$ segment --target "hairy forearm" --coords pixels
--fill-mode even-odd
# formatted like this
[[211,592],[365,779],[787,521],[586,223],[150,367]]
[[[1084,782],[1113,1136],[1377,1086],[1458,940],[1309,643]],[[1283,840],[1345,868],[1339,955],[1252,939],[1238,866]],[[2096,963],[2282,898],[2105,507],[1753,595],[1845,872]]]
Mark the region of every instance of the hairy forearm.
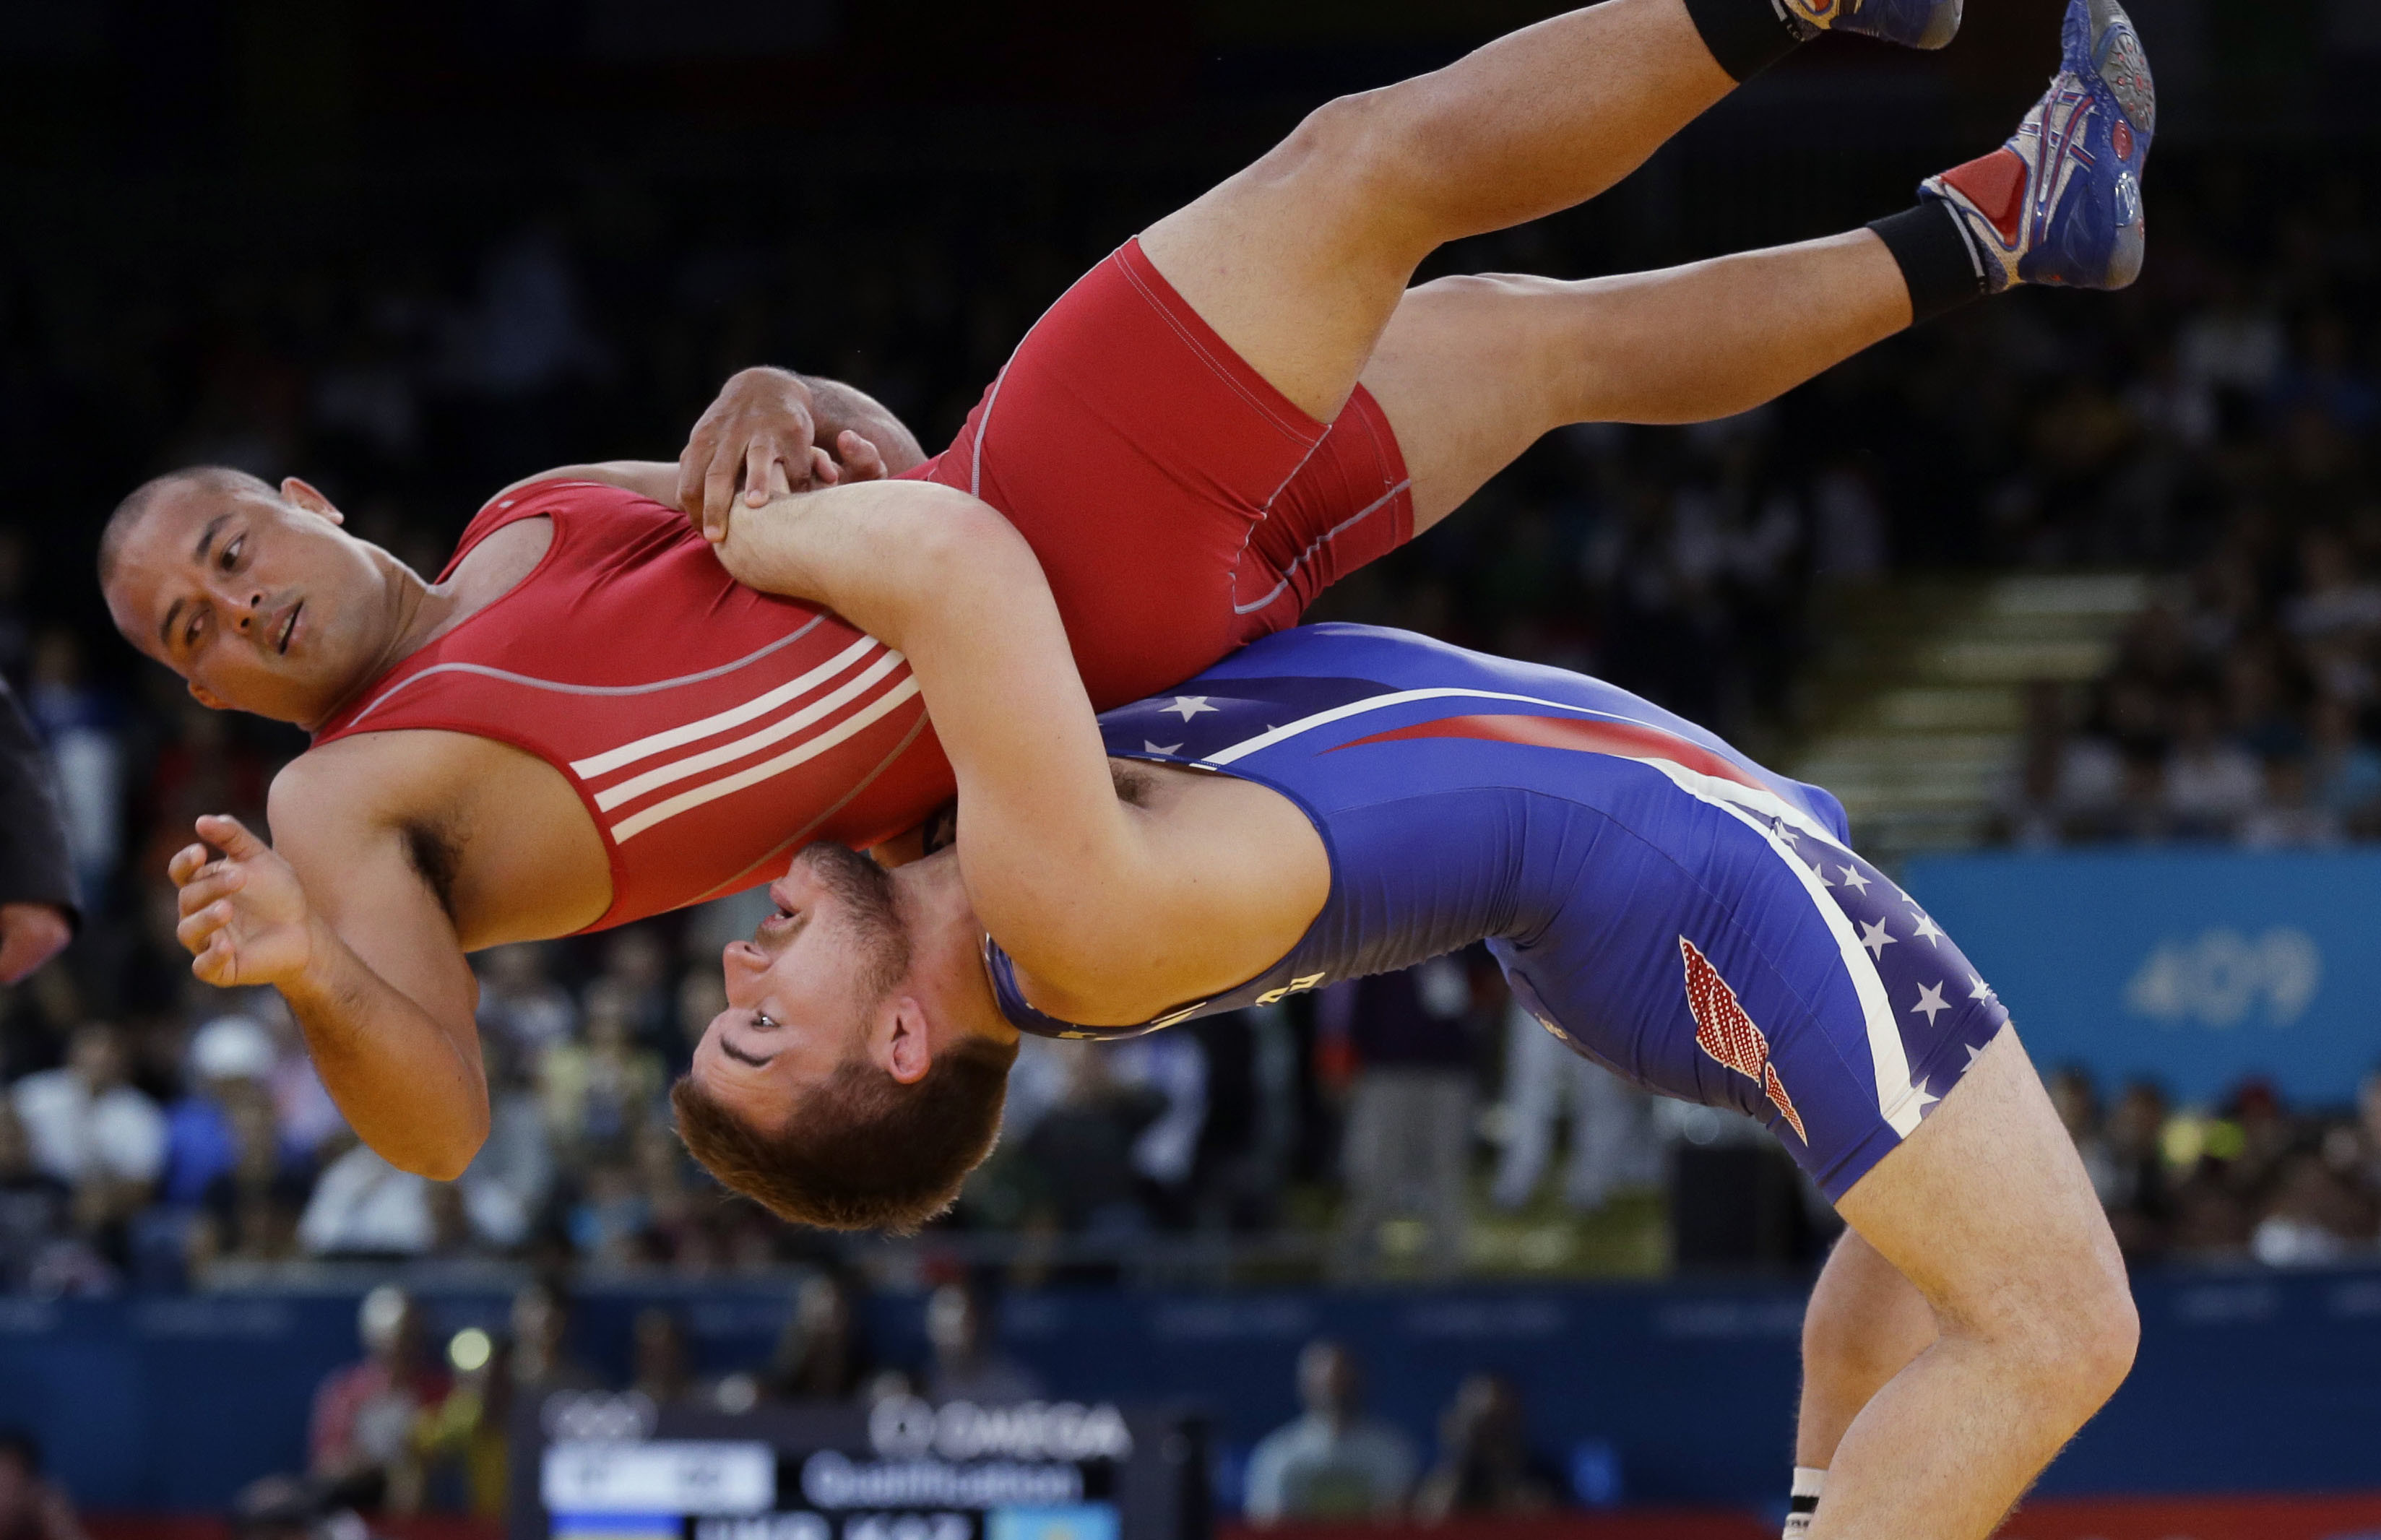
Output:
[[810,392],[818,444],[832,452],[842,431],[855,432],[876,446],[888,474],[898,476],[922,463],[926,457],[915,435],[890,409],[862,391],[841,382],[817,376],[797,375]]
[[486,1087],[476,1052],[476,1027],[468,1021],[452,1030],[373,972],[326,923],[312,922],[311,961],[300,977],[281,986],[324,1085],[359,1137],[394,1166],[436,1179],[454,1179],[468,1164],[486,1137],[489,1117]]

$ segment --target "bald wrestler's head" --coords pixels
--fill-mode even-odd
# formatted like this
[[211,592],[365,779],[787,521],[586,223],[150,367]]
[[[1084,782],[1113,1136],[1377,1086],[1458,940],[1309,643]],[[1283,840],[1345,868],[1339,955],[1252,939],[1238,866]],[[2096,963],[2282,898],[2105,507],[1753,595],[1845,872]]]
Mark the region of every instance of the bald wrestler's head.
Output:
[[388,554],[347,533],[339,512],[319,491],[293,477],[277,489],[244,472],[217,466],[173,471],[140,486],[118,506],[103,532],[98,564],[101,584],[117,628],[136,647],[177,671],[201,703],[308,726],[321,721],[377,672],[402,621],[399,597],[409,573]]

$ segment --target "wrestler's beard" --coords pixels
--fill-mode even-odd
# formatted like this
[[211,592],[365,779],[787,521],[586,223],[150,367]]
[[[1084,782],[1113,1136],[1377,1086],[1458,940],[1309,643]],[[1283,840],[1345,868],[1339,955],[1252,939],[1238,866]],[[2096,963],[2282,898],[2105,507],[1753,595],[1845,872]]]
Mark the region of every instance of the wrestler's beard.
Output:
[[843,927],[860,955],[857,985],[863,1009],[882,1001],[910,973],[912,959],[910,937],[898,913],[891,873],[873,860],[839,844],[820,841],[806,848],[800,858],[811,866],[812,875],[837,899]]

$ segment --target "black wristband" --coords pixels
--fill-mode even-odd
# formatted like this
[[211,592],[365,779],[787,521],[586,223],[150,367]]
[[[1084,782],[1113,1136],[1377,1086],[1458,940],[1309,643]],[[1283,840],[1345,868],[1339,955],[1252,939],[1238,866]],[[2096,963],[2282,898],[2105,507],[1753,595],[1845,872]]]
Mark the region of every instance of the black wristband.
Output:
[[1683,0],[1690,16],[1717,64],[1740,84],[1784,58],[1804,41],[1806,34],[1779,10],[1774,0]]
[[1985,296],[1989,290],[1980,262],[1951,207],[1940,200],[1927,197],[1912,208],[1871,223],[1867,227],[1879,235],[1899,266],[1909,290],[1915,324],[1931,320]]

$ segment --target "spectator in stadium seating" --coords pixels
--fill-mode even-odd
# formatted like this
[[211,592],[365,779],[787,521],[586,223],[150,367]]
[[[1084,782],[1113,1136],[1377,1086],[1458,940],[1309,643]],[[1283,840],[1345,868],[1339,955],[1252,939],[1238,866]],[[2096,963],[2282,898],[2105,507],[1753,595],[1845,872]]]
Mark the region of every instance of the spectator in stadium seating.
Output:
[[0,1540],[86,1540],[85,1533],[72,1502],[62,1487],[43,1477],[41,1446],[30,1432],[12,1428],[0,1430]]
[[865,1340],[856,1284],[838,1272],[818,1272],[805,1278],[796,1290],[791,1307],[758,1389],[768,1399],[793,1402],[849,1402],[875,1372]]
[[2069,1065],[2050,1076],[2047,1087],[2054,1107],[2076,1146],[2087,1174],[2104,1207],[2114,1206],[2121,1180],[2117,1165],[2100,1133],[2098,1099],[2089,1074],[2079,1066]]
[[2301,752],[2287,748],[2267,755],[2264,763],[2264,794],[2261,803],[2243,819],[2239,827],[2239,842],[2245,848],[2258,849],[2328,849],[2342,844],[2346,834],[2338,815],[2313,797],[2307,759]]
[[65,1066],[26,1076],[10,1088],[14,1105],[31,1143],[36,1167],[70,1188],[77,1230],[104,1240],[104,1249],[120,1249],[125,1223],[148,1202],[165,1167],[165,1120],[152,1099],[128,1082],[128,1057],[123,1034],[110,1023],[87,1022],[74,1031]]
[[2326,692],[2317,698],[2312,713],[2312,748],[2310,776],[2317,802],[2340,821],[2344,829],[2355,837],[2372,838],[2381,835],[2381,753],[2358,735],[2356,707],[2345,697]]
[[543,1394],[556,1390],[590,1390],[603,1388],[603,1380],[572,1353],[568,1341],[573,1309],[568,1295],[558,1280],[542,1277],[521,1286],[511,1302],[509,1319],[513,1351],[509,1366],[515,1382],[526,1393]]
[[0,829],[0,984],[15,984],[57,954],[71,939],[79,914],[76,873],[68,855],[68,838],[48,763],[5,678],[0,678],[0,807],[7,822]]
[[231,1146],[230,1162],[203,1189],[188,1238],[188,1262],[193,1276],[201,1276],[217,1262],[228,1259],[251,1264],[278,1262],[296,1254],[297,1227],[311,1185],[311,1164],[280,1139],[272,1104],[261,1087],[243,1083],[225,1102]]
[[2179,713],[2176,737],[2165,766],[2165,810],[2180,837],[2202,839],[2228,838],[2261,800],[2264,781],[2253,757],[2222,733],[2222,720],[2215,699],[2203,691],[2186,697]]
[[1506,1140],[1491,1191],[1494,1203],[1509,1212],[1523,1207],[1535,1192],[1551,1159],[1556,1121],[1568,1117],[1569,1147],[1562,1191],[1565,1205],[1581,1213],[1598,1210],[1617,1189],[1656,1186],[1661,1179],[1661,1144],[1654,1127],[1650,1097],[1556,1040],[1528,1010],[1516,1002],[1508,1004],[1504,1082]]
[[1142,1140],[1166,1113],[1166,1096],[1152,1086],[1119,1083],[1108,1054],[1068,1045],[1054,1057],[1064,1070],[1057,1102],[1044,1109],[1018,1143],[1039,1209],[1046,1219],[1067,1233],[1115,1238],[1141,1234],[1152,1226],[1133,1155]]
[[269,1034],[261,1023],[242,1016],[223,1016],[205,1023],[192,1037],[187,1056],[187,1080],[192,1089],[167,1109],[167,1150],[162,1195],[166,1204],[185,1208],[196,1206],[212,1183],[233,1167],[237,1156],[230,1104],[246,1096],[263,1094],[277,1057]]
[[2289,1156],[2284,1163],[2249,1243],[2252,1256],[2271,1266],[2321,1265],[2343,1259],[2352,1247],[2368,1248],[2375,1236],[2375,1217],[2372,1198],[2362,1192],[2318,1150],[2305,1150]]
[[605,937],[602,972],[589,988],[585,1005],[591,1016],[594,1008],[593,993],[599,989],[611,994],[627,1019],[630,1040],[636,1047],[665,1057],[678,1050],[681,1035],[678,1029],[675,1000],[669,985],[670,955],[658,932],[651,925],[630,925],[609,932]]
[[518,1196],[501,1182],[485,1178],[475,1164],[452,1184],[441,1184],[396,1167],[360,1143],[336,1156],[322,1170],[300,1218],[298,1234],[304,1252],[316,1256],[402,1256],[453,1253],[458,1250],[511,1247],[528,1238],[529,1219]]
[[583,1042],[565,1041],[544,1050],[538,1071],[549,1137],[567,1160],[583,1161],[626,1158],[637,1130],[650,1118],[667,1084],[661,1057],[638,1042],[637,999],[629,985],[607,975],[589,985],[584,996]]
[[2103,1195],[2113,1230],[2128,1256],[2144,1256],[2163,1246],[2172,1212],[2163,1140],[2168,1115],[2163,1093],[2153,1083],[2138,1080],[2129,1084],[2106,1122],[2106,1143],[2112,1178],[2111,1189]]
[[675,1310],[653,1304],[639,1311],[632,1323],[630,1389],[647,1396],[658,1407],[698,1399],[702,1388],[693,1375],[690,1349],[682,1320]]
[[1398,1430],[1362,1414],[1361,1369],[1347,1347],[1327,1339],[1308,1343],[1298,1363],[1299,1393],[1306,1410],[1301,1417],[1270,1433],[1251,1451],[1244,1503],[1247,1517],[1260,1525],[1307,1520],[1392,1520],[1403,1515],[1418,1463],[1411,1445]]
[[1346,1195],[1338,1243],[1341,1266],[1360,1273],[1371,1265],[1388,1220],[1417,1216],[1428,1227],[1420,1259],[1426,1270],[1444,1277],[1461,1266],[1469,1228],[1468,1192],[1476,1082],[1466,1017],[1473,1002],[1464,958],[1437,958],[1409,971],[1337,983],[1321,991],[1315,1006],[1318,1035],[1342,1038],[1356,1065],[1348,1097],[1342,1161]]
[[577,1022],[577,1010],[568,992],[550,982],[545,970],[546,948],[536,943],[521,943],[492,948],[475,958],[482,993],[475,1016],[487,1042],[504,1046],[515,1062],[534,1067],[547,1050],[572,1039]]
[[382,1285],[367,1294],[359,1310],[359,1334],[367,1357],[327,1376],[315,1392],[309,1429],[309,1473],[345,1504],[369,1511],[383,1503],[393,1466],[404,1457],[419,1415],[442,1402],[451,1387],[447,1372],[429,1351],[426,1323],[415,1300],[395,1285]]
[[1209,1066],[1204,1042],[1197,1033],[1160,1033],[1123,1041],[1081,1057],[1102,1059],[1109,1075],[1120,1086],[1147,1093],[1155,1097],[1156,1115],[1133,1141],[1129,1158],[1146,1202],[1160,1222],[1173,1227],[1188,1222],[1195,1165],[1208,1115]]
[[53,628],[35,638],[25,704],[55,764],[57,791],[78,886],[94,906],[105,903],[123,849],[123,739],[116,703],[89,679],[83,643],[76,632]]
[[36,1167],[25,1132],[10,1101],[0,1097],[0,1292],[18,1292],[27,1288],[43,1255],[67,1232],[68,1191],[64,1184]]
[[994,1340],[984,1301],[968,1283],[952,1281],[935,1289],[927,1303],[926,1326],[932,1355],[925,1378],[925,1396],[938,1403],[964,1400],[982,1406],[1009,1405],[1041,1399],[1044,1390],[1038,1375],[1002,1351]]
[[1516,1517],[1547,1512],[1562,1505],[1565,1485],[1562,1475],[1530,1448],[1523,1408],[1518,1390],[1506,1377],[1487,1373],[1466,1375],[1440,1422],[1440,1458],[1417,1487],[1412,1505],[1414,1517],[1428,1525],[1460,1517]]

